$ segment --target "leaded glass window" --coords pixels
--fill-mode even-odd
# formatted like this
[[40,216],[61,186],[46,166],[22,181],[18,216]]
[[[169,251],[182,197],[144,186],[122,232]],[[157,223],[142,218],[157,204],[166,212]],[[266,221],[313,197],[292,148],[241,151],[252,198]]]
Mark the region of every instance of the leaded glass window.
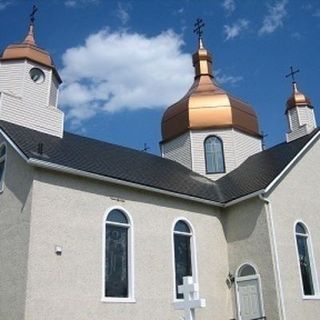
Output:
[[111,211],[108,215],[106,220],[105,229],[105,280],[104,293],[105,297],[129,298],[129,240],[130,224],[126,215],[120,210],[116,209]]
[[296,233],[296,237],[298,253],[299,263],[300,267],[300,271],[303,288],[304,295],[314,295],[315,293],[313,279],[311,262],[310,261],[310,251],[308,243],[309,241],[309,236],[307,231],[305,227],[302,223],[297,223],[295,231]]
[[6,145],[4,144],[3,143],[0,147],[0,192],[2,192],[4,188],[4,179],[5,169],[6,151]]
[[178,286],[183,283],[183,277],[188,276],[192,276],[193,272],[192,271],[192,234],[189,226],[184,221],[180,220],[175,224],[174,231],[174,250],[175,272],[176,294],[176,298],[181,299],[183,298],[183,295],[178,293]]
[[204,146],[205,151],[206,171],[208,173],[220,173],[225,172],[224,154],[223,149],[223,144],[221,139],[216,136],[211,136],[205,139]]

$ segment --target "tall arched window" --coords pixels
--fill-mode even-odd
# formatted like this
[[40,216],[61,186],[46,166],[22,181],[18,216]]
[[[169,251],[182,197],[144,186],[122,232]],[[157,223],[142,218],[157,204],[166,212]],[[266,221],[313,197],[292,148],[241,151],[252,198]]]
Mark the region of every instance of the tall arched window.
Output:
[[179,299],[183,298],[183,295],[178,293],[178,286],[183,283],[183,277],[188,276],[195,276],[195,270],[194,241],[193,237],[192,230],[186,221],[178,220],[174,226],[173,237],[174,235],[174,256],[175,278],[175,298]]
[[302,282],[304,295],[309,296],[315,295],[315,281],[314,283],[315,272],[314,267],[312,263],[312,251],[310,245],[310,236],[305,225],[300,222],[296,224],[295,233],[297,245],[298,257],[300,269],[301,280]]
[[112,209],[107,215],[105,222],[105,243],[104,266],[104,297],[108,299],[117,298],[132,298],[132,268],[131,255],[132,257],[131,248],[131,232],[132,227],[128,215],[119,209]]
[[0,192],[2,192],[4,188],[4,180],[5,170],[6,152],[6,146],[4,143],[0,145]]
[[222,141],[219,137],[215,136],[210,136],[205,139],[204,144],[205,153],[206,169],[206,173],[221,173],[225,172],[224,154],[223,149],[223,143]]

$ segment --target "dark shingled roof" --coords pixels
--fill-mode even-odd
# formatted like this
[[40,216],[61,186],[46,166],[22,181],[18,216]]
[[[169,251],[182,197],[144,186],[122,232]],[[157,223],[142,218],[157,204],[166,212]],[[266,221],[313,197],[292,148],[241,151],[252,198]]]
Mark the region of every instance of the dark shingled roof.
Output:
[[[245,162],[236,169],[215,182],[188,169],[173,161],[140,151],[100,141],[65,132],[62,139],[0,120],[0,127],[9,137],[27,158],[31,158],[74,169],[124,181],[206,200],[224,203],[266,188],[281,172],[318,131],[317,129],[311,134],[289,143],[283,143],[249,157]],[[43,156],[37,154],[39,142],[43,144]]]

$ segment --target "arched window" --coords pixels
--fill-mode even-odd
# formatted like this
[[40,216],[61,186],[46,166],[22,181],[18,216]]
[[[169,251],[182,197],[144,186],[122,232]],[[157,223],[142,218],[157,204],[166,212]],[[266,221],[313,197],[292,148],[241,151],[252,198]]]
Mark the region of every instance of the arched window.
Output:
[[131,254],[131,232],[132,227],[128,215],[119,209],[112,209],[107,215],[105,222],[105,244],[104,267],[104,297],[108,299],[117,298],[132,298],[132,269]]
[[303,287],[303,291],[305,296],[315,295],[315,286],[314,280],[315,272],[314,267],[312,263],[312,253],[310,245],[310,236],[305,225],[300,222],[295,225],[295,233],[297,245],[298,257],[299,262],[301,279]]
[[206,173],[221,173],[225,172],[224,154],[223,149],[223,143],[221,139],[216,136],[210,136],[205,139],[204,144],[205,153],[206,169]]
[[190,227],[186,221],[182,220],[178,220],[174,226],[173,237],[174,235],[174,256],[175,278],[175,297],[178,299],[184,298],[182,294],[178,293],[178,286],[183,283],[183,277],[188,276],[195,276],[195,268],[194,245],[194,241],[192,231]]
[[6,152],[6,145],[3,143],[4,144],[0,145],[0,191],[1,193],[4,189],[4,180],[5,170]]
[[256,275],[256,271],[253,266],[249,264],[244,264],[246,265],[241,266],[238,272],[238,277],[243,277]]

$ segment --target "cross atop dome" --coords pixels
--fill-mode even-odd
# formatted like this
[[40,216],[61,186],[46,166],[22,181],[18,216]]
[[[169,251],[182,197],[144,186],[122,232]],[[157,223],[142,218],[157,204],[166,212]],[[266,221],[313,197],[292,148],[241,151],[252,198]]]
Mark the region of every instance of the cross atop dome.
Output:
[[202,40],[203,29],[205,25],[205,24],[201,18],[197,18],[196,22],[194,24],[194,28],[193,32],[198,35],[199,47],[199,48],[203,48],[203,38]]
[[29,28],[27,35],[22,43],[34,46],[36,46],[36,44],[34,36],[34,27],[35,15],[38,10],[38,9],[34,4],[32,10],[32,11],[30,15],[30,19]]

